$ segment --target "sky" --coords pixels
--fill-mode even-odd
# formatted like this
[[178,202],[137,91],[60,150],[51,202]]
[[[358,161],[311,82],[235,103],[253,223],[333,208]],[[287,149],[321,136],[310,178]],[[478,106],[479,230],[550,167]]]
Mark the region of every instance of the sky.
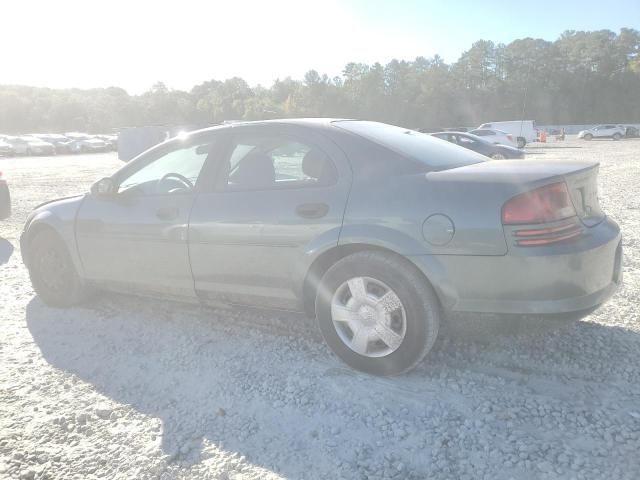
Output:
[[332,76],[340,75],[347,62],[385,63],[393,58],[411,60],[418,56],[430,57],[437,54],[452,63],[477,40],[483,39],[505,44],[517,38],[531,37],[554,40],[565,30],[619,29],[625,27],[640,29],[640,0],[614,0],[615,8],[607,8],[602,0],[511,1],[505,0],[386,0],[179,0],[0,0],[0,49],[0,84],[20,84],[56,88],[85,88],[119,86],[134,94],[142,93],[160,80],[170,88],[187,90],[206,80],[241,76],[251,85],[271,86],[275,79],[290,76],[300,80],[310,68]]

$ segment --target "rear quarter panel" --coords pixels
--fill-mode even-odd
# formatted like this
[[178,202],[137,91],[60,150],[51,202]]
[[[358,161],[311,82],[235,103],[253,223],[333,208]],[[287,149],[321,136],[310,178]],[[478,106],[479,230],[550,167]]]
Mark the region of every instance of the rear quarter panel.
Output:
[[[503,255],[508,252],[501,221],[501,206],[512,193],[511,189],[498,184],[458,181],[453,178],[443,178],[435,172],[381,177],[364,181],[358,180],[356,172],[345,216],[339,244],[368,243],[391,249],[403,255],[444,254],[467,255]],[[451,240],[445,245],[432,245],[425,240],[423,234],[423,224],[427,218],[435,214],[445,215],[453,222],[455,231]]]

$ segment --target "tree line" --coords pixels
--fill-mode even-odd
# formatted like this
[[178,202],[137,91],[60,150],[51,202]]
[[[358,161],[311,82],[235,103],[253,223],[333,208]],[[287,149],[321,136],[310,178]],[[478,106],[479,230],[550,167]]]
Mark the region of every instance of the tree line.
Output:
[[159,82],[143,94],[130,95],[120,87],[89,89],[55,89],[8,85],[0,86],[0,133],[84,131],[107,132],[121,127],[147,125],[206,125],[228,120],[253,120],[269,118],[310,116],[359,118],[377,120],[412,128],[432,128],[476,125],[489,120],[534,119],[541,124],[640,123],[640,31],[623,27],[618,34],[609,30],[591,31],[567,31],[554,41],[529,38],[517,39],[506,45],[484,40],[476,41],[455,63],[447,64],[438,54],[431,58],[419,57],[412,61],[393,60],[386,64],[348,63],[340,76],[330,77],[310,69],[301,81],[290,78],[276,80],[270,88],[249,86],[242,78],[207,81],[187,91],[170,89]]

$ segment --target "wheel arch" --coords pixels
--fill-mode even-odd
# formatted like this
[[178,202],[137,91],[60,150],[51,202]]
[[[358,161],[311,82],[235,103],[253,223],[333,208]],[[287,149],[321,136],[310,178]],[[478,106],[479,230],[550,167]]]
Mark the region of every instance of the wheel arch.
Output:
[[[29,268],[30,243],[37,234],[43,231],[49,231],[58,236],[66,246],[77,272],[82,272],[82,266],[76,253],[75,244],[75,239],[72,231],[73,227],[68,224],[68,222],[49,211],[41,211],[29,221],[20,239],[20,247],[23,263]],[[71,226],[71,231],[68,230]]]
[[56,226],[55,217],[49,212],[43,212],[38,215],[29,221],[20,239],[20,246],[23,262],[28,268],[29,264],[30,243],[37,234],[44,231],[49,231],[57,235],[62,238],[61,234]]
[[318,256],[309,267],[303,283],[302,297],[304,312],[310,317],[315,317],[315,302],[317,289],[323,276],[335,263],[349,255],[364,251],[369,251],[378,252],[390,255],[398,259],[402,262],[406,264],[408,268],[412,268],[434,289],[441,305],[448,304],[446,293],[441,289],[433,277],[410,258],[392,249],[386,247],[364,243],[350,243],[336,246],[327,250]]

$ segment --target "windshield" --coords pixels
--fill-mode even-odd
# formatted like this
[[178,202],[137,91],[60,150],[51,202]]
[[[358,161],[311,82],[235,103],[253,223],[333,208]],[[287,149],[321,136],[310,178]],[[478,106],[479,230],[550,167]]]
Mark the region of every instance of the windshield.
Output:
[[487,160],[482,156],[448,143],[443,143],[423,133],[400,127],[377,122],[365,121],[352,121],[337,121],[332,123],[338,127],[370,140],[405,157],[419,162],[429,167],[430,170],[444,170],[474,164]]

